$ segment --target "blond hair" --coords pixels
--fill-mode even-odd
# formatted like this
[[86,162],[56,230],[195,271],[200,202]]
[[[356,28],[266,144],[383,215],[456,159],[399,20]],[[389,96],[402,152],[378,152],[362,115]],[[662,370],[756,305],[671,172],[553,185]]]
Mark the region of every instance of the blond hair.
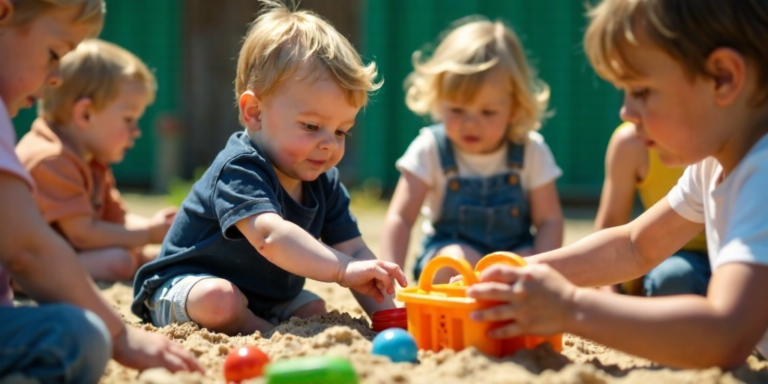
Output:
[[93,37],[98,36],[103,26],[105,7],[104,0],[16,0],[12,1],[14,9],[14,16],[13,21],[18,25],[24,25],[30,22],[44,13],[60,7],[81,6],[82,9],[75,22],[79,24],[84,24],[91,27],[89,37]]
[[424,60],[425,51],[416,51],[412,58],[414,70],[405,81],[407,107],[415,113],[422,115],[431,114],[433,119],[440,121],[439,104],[442,99],[462,103],[471,102],[487,74],[494,68],[501,68],[508,76],[512,99],[512,116],[510,120],[509,139],[518,142],[524,142],[527,138],[528,132],[539,128],[549,100],[549,87],[536,77],[534,70],[529,66],[522,46],[514,31],[498,21],[494,22],[476,16],[466,19],[459,20],[454,28],[449,30],[432,55]]
[[144,86],[150,103],[154,101],[156,82],[154,75],[140,59],[128,51],[114,44],[96,39],[88,39],[79,44],[75,49],[62,58],[61,63],[62,85],[58,87],[47,87],[40,102],[39,111],[41,116],[54,124],[66,124],[71,121],[73,105],[79,100],[85,98],[90,99],[95,110],[102,110],[119,96],[120,88],[124,81],[135,81]]
[[312,12],[290,9],[282,2],[271,0],[262,0],[265,8],[251,26],[245,37],[239,56],[235,84],[235,97],[237,101],[246,90],[256,90],[263,99],[275,91],[280,82],[293,74],[303,65],[311,76],[318,76],[326,69],[344,91],[348,104],[359,109],[367,103],[368,93],[379,88],[382,82],[376,83],[377,69],[374,63],[364,65],[359,55],[347,39],[338,32],[326,21]]
[[606,0],[588,12],[591,20],[584,39],[585,50],[592,65],[598,74],[607,80],[618,84],[639,74],[627,61],[620,47],[622,43],[638,46],[637,34],[644,32],[656,46],[680,63],[689,76],[711,76],[705,65],[708,56],[717,48],[726,47],[736,50],[755,63],[758,73],[758,92],[753,96],[758,104],[768,102],[768,51],[764,46],[768,41],[768,1],[762,0]]

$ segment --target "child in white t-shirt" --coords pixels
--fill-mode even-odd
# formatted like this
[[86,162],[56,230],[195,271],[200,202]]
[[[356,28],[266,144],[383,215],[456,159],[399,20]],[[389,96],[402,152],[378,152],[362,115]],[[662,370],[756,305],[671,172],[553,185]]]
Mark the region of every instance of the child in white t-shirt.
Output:
[[[481,273],[481,283],[468,288],[468,295],[478,299],[504,303],[472,315],[476,321],[508,322],[491,333],[491,337],[508,337],[523,334],[540,335],[569,332],[659,363],[682,367],[737,367],[755,348],[764,355],[768,352],[768,309],[768,206],[765,195],[768,190],[768,94],[768,1],[706,0],[671,1],[655,0],[605,0],[591,12],[592,20],[585,37],[585,49],[596,71],[626,92],[621,117],[636,126],[638,136],[657,150],[664,165],[690,165],[671,192],[630,224],[600,231],[568,247],[529,258],[529,267],[519,268],[494,266]],[[611,284],[642,276],[698,234],[704,228],[712,273],[706,297],[688,295],[660,298],[641,298],[607,294],[587,287]]]
[[[476,19],[456,27],[444,38],[430,58],[423,62],[419,51],[414,56],[415,70],[406,81],[408,107],[417,114],[430,114],[439,124],[423,129],[396,164],[401,175],[389,208],[384,228],[382,258],[404,266],[411,230],[420,210],[425,218],[423,228],[426,236],[413,270],[417,280],[425,264],[436,255],[449,255],[465,259],[473,265],[484,255],[496,251],[513,251],[524,256],[551,250],[562,246],[563,220],[555,183],[561,172],[542,136],[536,132],[549,97],[548,88],[535,77],[527,63],[522,46],[513,31],[499,22]],[[435,282],[447,282],[453,273],[446,269],[438,272]],[[535,237],[531,231],[532,225],[536,230]]]

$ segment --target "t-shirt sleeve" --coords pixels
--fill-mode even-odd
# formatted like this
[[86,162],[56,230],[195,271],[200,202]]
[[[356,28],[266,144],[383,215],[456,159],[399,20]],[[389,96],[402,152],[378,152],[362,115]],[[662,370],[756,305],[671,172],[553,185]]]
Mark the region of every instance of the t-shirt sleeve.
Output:
[[357,237],[361,236],[356,219],[349,209],[350,201],[350,197],[348,192],[344,185],[339,181],[337,168],[333,168],[321,176],[322,186],[324,191],[326,208],[325,209],[325,219],[320,236],[321,240],[327,245],[332,246]]
[[698,223],[704,223],[705,218],[704,213],[703,199],[705,191],[702,185],[701,171],[702,163],[689,166],[684,172],[678,182],[667,195],[667,199],[671,207],[679,214],[687,220]]
[[238,239],[243,238],[242,233],[236,228],[235,224],[243,219],[265,212],[280,212],[280,205],[277,199],[275,191],[277,181],[272,178],[268,169],[269,165],[255,154],[242,154],[232,159],[222,167],[216,180],[211,198],[211,202],[225,238],[232,239]]
[[523,185],[530,191],[545,185],[557,179],[562,175],[562,171],[556,163],[553,154],[541,135],[533,131],[529,136],[529,141],[526,147],[525,162],[525,167],[527,171],[524,176]]
[[713,266],[715,268],[727,263],[735,262],[768,265],[768,214],[768,204],[765,204],[765,193],[768,188],[768,160],[764,165],[755,167],[744,175],[740,171],[739,179],[734,180],[738,186],[734,189],[739,191],[735,196],[723,197],[733,204],[725,204],[732,207],[721,242],[721,248],[717,251],[718,255]]
[[81,168],[74,162],[62,155],[56,155],[44,159],[32,168],[30,172],[36,184],[35,198],[45,220],[50,224],[64,218],[85,215],[94,215],[94,211],[86,185],[86,178]]
[[396,168],[400,171],[407,171],[419,178],[429,187],[434,187],[435,181],[434,173],[439,166],[439,158],[437,154],[437,143],[433,133],[427,129],[422,129],[421,132],[411,143],[404,154],[396,162]]

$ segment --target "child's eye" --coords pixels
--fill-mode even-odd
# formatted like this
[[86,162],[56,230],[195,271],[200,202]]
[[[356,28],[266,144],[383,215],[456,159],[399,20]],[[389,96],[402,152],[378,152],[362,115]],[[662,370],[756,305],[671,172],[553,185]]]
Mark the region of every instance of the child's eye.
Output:
[[451,108],[450,107],[450,112],[456,114],[462,114],[464,112],[463,109],[455,107]]
[[60,57],[54,50],[50,49],[49,50],[50,58],[51,62],[55,62],[59,61]]
[[318,130],[319,128],[319,126],[315,124],[312,124],[302,123],[303,127],[308,131],[313,132]]
[[135,119],[129,117],[124,119],[127,124],[133,124],[135,121]]
[[484,116],[489,117],[496,115],[498,113],[495,111],[486,110],[482,111],[482,113]]
[[643,100],[647,98],[649,94],[650,90],[646,88],[640,90],[630,91],[630,93],[631,97],[636,99]]
[[336,136],[340,138],[343,138],[350,137],[353,135],[348,131],[343,131],[339,130],[337,131],[336,132]]

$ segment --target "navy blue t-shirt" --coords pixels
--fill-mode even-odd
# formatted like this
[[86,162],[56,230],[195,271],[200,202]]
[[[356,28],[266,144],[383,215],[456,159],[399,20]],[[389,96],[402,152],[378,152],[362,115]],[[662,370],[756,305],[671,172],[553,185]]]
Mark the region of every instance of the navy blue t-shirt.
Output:
[[249,310],[260,317],[273,306],[296,297],[303,289],[305,278],[286,271],[273,264],[256,251],[235,225],[240,220],[264,212],[274,212],[291,221],[328,245],[334,245],[360,236],[356,220],[349,210],[349,194],[338,178],[338,170],[333,168],[313,181],[303,183],[303,203],[298,203],[282,188],[272,167],[243,131],[232,135],[211,166],[195,184],[182,205],[165,239],[158,258],[140,268],[134,280],[134,300],[131,307],[132,312],[149,322],[149,314],[144,302],[166,281],[181,274],[194,273],[207,273],[227,280],[237,286],[247,297]]

